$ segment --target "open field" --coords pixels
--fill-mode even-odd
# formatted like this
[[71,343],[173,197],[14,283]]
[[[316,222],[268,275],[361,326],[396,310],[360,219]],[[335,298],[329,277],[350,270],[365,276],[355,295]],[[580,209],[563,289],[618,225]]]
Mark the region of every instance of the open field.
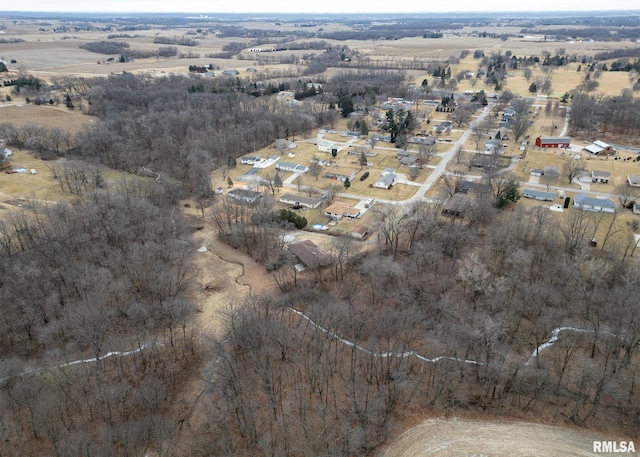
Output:
[[0,105],[0,123],[11,123],[17,127],[22,127],[28,125],[35,125],[49,129],[54,128],[59,128],[67,131],[72,134],[81,129],[84,125],[96,121],[95,117],[83,114],[81,110],[69,110],[63,106],[53,106],[13,103],[14,104]]
[[[474,456],[509,457],[532,457],[545,456],[584,457],[593,456],[593,440],[611,440],[612,438],[600,434],[567,428],[556,427],[530,423],[474,421],[450,419],[430,419],[404,433],[393,442],[384,453],[384,457],[424,457],[428,456],[447,457]],[[618,455],[613,453],[603,453],[598,455]],[[639,437],[626,437],[627,442],[633,439]]]

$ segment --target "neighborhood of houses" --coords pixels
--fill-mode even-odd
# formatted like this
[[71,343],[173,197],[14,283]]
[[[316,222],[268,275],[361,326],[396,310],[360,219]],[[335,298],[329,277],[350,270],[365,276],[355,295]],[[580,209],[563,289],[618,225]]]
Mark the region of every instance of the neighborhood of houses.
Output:
[[[444,148],[461,148],[460,130],[454,130],[452,122],[444,120],[432,123],[431,132],[407,137],[405,148],[395,148],[390,143],[391,135],[383,131],[364,136],[359,130],[347,129],[338,131],[328,127],[320,128],[317,137],[303,141],[313,144],[317,153],[308,158],[309,145],[299,149],[299,144],[284,138],[276,140],[273,147],[279,150],[279,154],[252,154],[241,158],[240,163],[251,167],[234,180],[246,183],[246,188],[233,187],[226,194],[239,204],[255,204],[266,194],[258,190],[264,185],[265,169],[272,167],[284,174],[284,187],[289,187],[276,197],[278,202],[293,210],[314,211],[312,230],[329,231],[338,224],[345,228],[332,233],[347,234],[359,240],[366,239],[371,233],[371,228],[357,221],[364,217],[376,199],[364,194],[355,195],[347,188],[359,176],[363,181],[371,173],[376,173],[367,183],[368,188],[386,191],[408,182],[402,170],[424,167],[423,154],[426,150],[440,156]],[[610,213],[616,212],[615,198],[606,198],[609,183],[619,183],[623,178],[629,187],[640,187],[640,173],[617,177],[603,161],[618,160],[618,150],[600,139],[584,147],[575,145],[569,136],[546,137],[538,135],[532,143],[550,162],[523,169],[530,181],[521,183],[520,193],[523,198],[549,205],[549,209],[560,212],[569,208],[580,211]],[[501,160],[498,169],[511,169],[526,158],[529,136],[509,149],[510,122],[515,114],[515,110],[508,108],[503,111],[498,127],[470,157],[469,171],[496,166],[496,160]],[[476,171],[457,182],[454,195],[442,201],[441,214],[446,217],[463,218],[474,196],[491,198],[492,190]],[[327,258],[319,246],[309,240],[288,244],[288,252],[297,259],[301,268],[316,268],[324,266]],[[320,181],[315,189],[307,187],[303,193],[298,182],[296,193],[294,179],[306,175],[311,171],[323,178],[344,185],[344,195],[339,191],[329,197],[322,187],[327,181]],[[561,161],[580,158],[593,160],[589,170],[579,170],[568,188]],[[401,99],[395,99],[382,106],[393,110],[408,109],[412,104]],[[439,198],[433,193],[424,195],[424,188],[420,198],[435,201]],[[633,212],[640,215],[640,205],[633,205]],[[507,150],[516,151],[512,157],[506,154]],[[310,176],[305,183],[314,183]],[[281,160],[285,153],[289,160]],[[384,150],[394,151],[392,156]],[[419,188],[421,183],[417,182],[415,189]],[[388,200],[394,200],[390,193]],[[352,167],[347,164],[359,164]]]

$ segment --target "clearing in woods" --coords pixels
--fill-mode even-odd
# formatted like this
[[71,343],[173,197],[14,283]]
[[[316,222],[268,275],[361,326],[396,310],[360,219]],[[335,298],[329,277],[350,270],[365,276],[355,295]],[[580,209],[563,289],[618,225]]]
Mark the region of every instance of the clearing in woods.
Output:
[[[589,432],[531,423],[511,422],[507,423],[448,419],[431,419],[405,432],[392,443],[384,453],[383,457],[424,457],[428,456],[445,457],[545,457],[581,457],[594,456],[593,447],[594,440],[609,440],[613,438]],[[627,437],[619,440],[631,441],[635,437]],[[615,455],[610,453],[598,453],[597,455]],[[626,455],[639,455],[634,453]],[[638,442],[636,437],[634,443]]]

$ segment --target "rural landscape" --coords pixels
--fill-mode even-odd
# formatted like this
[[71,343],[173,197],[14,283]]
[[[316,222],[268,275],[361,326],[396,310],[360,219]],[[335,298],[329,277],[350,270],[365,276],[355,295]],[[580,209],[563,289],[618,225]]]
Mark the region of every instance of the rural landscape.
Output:
[[548,456],[640,455],[640,173],[640,11],[598,13],[450,14],[396,15],[0,13],[0,455],[58,456]]

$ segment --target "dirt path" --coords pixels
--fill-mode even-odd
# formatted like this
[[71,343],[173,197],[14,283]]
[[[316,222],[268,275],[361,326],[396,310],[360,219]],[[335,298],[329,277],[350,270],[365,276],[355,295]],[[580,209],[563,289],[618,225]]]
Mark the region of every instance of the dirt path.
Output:
[[[382,455],[386,457],[424,457],[428,456],[447,457],[538,457],[542,456],[565,457],[582,457],[598,455],[618,455],[606,453],[593,453],[593,440],[611,440],[611,438],[597,433],[537,424],[517,422],[506,422],[471,421],[452,419],[430,419],[404,433],[392,443]],[[626,438],[631,441],[634,436]],[[640,455],[634,453],[629,455]]]
[[251,294],[259,294],[275,287],[275,283],[262,264],[258,263],[247,255],[217,240],[217,233],[212,224],[203,222],[203,229],[198,231],[193,235],[194,243],[196,248],[205,247],[208,251],[196,253],[196,264],[198,269],[196,286],[197,294],[195,299],[198,304],[199,314],[199,319],[203,332],[213,331],[215,335],[220,329],[224,319],[224,313],[231,306],[239,304]]

